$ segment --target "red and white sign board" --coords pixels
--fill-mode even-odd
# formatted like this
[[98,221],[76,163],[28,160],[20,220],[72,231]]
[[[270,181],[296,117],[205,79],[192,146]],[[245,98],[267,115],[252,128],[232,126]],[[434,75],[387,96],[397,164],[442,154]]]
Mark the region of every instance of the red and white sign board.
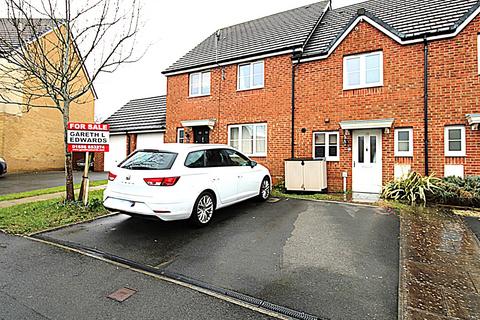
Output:
[[69,152],[109,152],[109,124],[78,123],[69,121],[68,126],[67,140]]

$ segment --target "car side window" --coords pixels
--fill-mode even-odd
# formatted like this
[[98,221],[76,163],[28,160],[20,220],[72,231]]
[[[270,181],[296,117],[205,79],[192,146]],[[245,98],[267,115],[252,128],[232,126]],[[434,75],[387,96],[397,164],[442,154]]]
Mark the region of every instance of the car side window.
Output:
[[200,168],[205,167],[205,152],[206,151],[202,150],[201,151],[197,151],[191,152],[187,155],[185,162],[185,166],[189,168]]
[[206,150],[205,155],[206,153],[206,166],[209,167],[219,167],[228,166],[229,164],[228,156],[219,149],[212,149],[210,150]]
[[229,162],[229,166],[250,166],[250,160],[246,157],[236,151],[229,149],[225,149],[224,152],[228,157]]

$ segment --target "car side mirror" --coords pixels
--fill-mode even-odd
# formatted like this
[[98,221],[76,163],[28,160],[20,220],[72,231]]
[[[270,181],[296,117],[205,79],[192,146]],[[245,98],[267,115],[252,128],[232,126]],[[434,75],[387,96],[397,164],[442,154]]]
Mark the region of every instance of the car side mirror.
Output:
[[255,161],[251,160],[250,163],[251,168],[253,168],[257,166],[259,164]]

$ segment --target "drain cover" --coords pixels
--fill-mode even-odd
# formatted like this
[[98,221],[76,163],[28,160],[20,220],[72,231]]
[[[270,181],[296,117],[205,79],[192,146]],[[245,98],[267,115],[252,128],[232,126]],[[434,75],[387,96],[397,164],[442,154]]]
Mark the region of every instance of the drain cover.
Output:
[[272,197],[268,199],[267,202],[270,203],[275,203],[280,201],[280,198],[272,198]]
[[125,288],[121,288],[109,295],[108,298],[119,302],[123,302],[133,295],[137,292],[136,290],[124,287]]

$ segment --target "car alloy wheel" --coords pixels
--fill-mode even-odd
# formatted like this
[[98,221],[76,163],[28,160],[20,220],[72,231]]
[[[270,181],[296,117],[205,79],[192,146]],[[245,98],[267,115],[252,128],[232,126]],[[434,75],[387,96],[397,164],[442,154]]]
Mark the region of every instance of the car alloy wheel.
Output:
[[196,212],[198,220],[201,224],[207,224],[211,219],[213,214],[214,208],[214,203],[212,197],[208,194],[204,194],[200,198],[196,207]]
[[263,200],[267,200],[269,198],[270,194],[270,182],[268,178],[264,178],[261,185],[260,195]]

